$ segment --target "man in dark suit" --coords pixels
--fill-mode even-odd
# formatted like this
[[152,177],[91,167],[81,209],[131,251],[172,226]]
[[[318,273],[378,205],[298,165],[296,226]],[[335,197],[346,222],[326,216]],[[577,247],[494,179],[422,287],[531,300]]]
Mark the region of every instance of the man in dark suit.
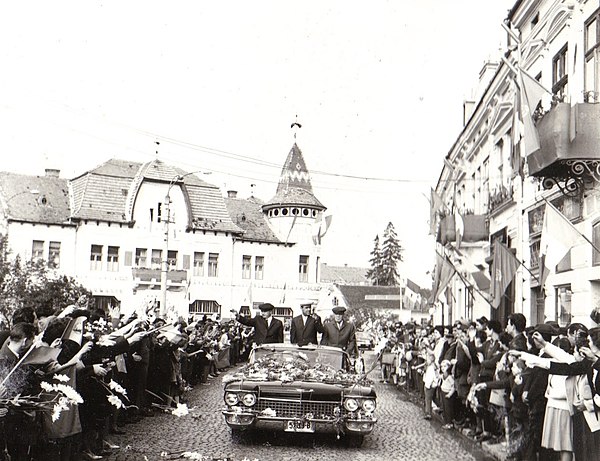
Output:
[[237,321],[244,325],[254,327],[255,331],[253,341],[256,345],[276,343],[283,343],[284,329],[282,322],[272,316],[274,308],[273,304],[267,303],[259,305],[260,314],[252,318],[248,318],[239,315],[239,313],[235,312],[235,316]]
[[334,316],[334,321],[326,321],[323,325],[324,331],[321,340],[321,345],[331,346],[340,348],[347,352],[350,356],[356,357],[358,353],[355,334],[355,325],[344,319],[344,315],[346,308],[342,306],[337,306],[332,309]]
[[301,314],[292,319],[290,333],[290,343],[302,346],[309,344],[317,345],[317,333],[323,333],[324,331],[320,317],[312,312],[312,303],[301,304]]

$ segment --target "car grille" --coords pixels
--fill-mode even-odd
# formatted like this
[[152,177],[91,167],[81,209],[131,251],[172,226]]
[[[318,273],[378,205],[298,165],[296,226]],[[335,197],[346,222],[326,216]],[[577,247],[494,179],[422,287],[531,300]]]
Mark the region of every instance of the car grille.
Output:
[[[278,400],[261,398],[257,403],[256,410],[260,413],[268,409],[273,410],[275,414],[268,412],[264,414],[270,414],[276,417],[289,418],[300,418],[304,417],[308,414],[312,414],[312,418],[317,419],[331,419],[335,417],[335,413],[339,414],[340,402],[322,401]],[[337,412],[334,410],[337,408]]]

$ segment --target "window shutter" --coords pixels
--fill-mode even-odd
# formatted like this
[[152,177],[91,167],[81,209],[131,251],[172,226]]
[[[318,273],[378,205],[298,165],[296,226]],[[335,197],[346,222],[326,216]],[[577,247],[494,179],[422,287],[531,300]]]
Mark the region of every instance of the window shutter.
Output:
[[183,270],[189,270],[190,268],[190,255],[183,255]]
[[127,266],[132,266],[132,252],[130,251],[126,251],[125,254],[125,258],[124,265]]

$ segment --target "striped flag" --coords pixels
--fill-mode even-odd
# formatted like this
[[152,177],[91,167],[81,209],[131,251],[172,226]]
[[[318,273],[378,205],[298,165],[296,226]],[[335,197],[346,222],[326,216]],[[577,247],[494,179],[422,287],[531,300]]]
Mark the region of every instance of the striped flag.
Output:
[[508,286],[513,279],[520,264],[516,257],[511,253],[509,249],[498,240],[494,240],[494,257],[492,265],[492,274],[491,295],[492,299],[491,304],[493,308],[497,309]]
[[449,283],[456,272],[453,265],[449,262],[447,258],[436,252],[436,261],[434,281],[433,290],[430,298],[430,302],[436,302]]
[[540,282],[543,287],[547,277],[574,246],[583,238],[581,234],[574,226],[567,217],[566,217],[550,203],[546,201],[540,244]]

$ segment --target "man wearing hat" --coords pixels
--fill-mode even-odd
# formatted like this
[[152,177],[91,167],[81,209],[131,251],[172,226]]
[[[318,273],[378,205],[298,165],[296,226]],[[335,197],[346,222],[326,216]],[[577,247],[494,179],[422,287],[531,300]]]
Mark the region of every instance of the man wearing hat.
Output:
[[252,318],[247,318],[234,311],[236,320],[243,325],[254,327],[255,331],[253,338],[253,342],[257,345],[276,343],[283,343],[284,331],[283,323],[272,316],[274,307],[271,303],[265,303],[260,305],[259,304],[260,314]]
[[317,339],[317,333],[323,333],[324,331],[320,317],[312,312],[312,303],[308,302],[300,305],[301,309],[301,314],[292,319],[290,333],[290,343],[302,346],[309,344],[318,344]]
[[332,309],[335,320],[323,323],[323,334],[321,340],[321,345],[325,345],[342,348],[345,351],[352,356],[357,356],[358,351],[356,342],[355,331],[355,326],[344,319],[344,315],[346,308],[342,306],[337,306]]

